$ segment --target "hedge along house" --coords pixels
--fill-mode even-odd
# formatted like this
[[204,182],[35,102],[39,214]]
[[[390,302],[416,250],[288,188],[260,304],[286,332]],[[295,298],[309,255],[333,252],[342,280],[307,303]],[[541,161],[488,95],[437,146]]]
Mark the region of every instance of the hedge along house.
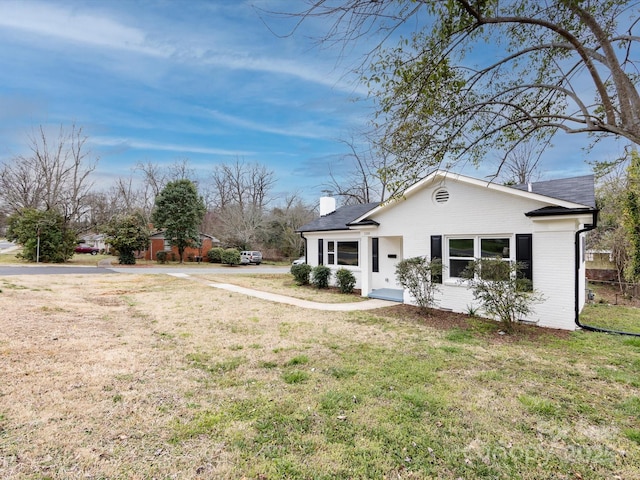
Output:
[[574,330],[577,326],[577,316],[585,303],[585,273],[583,232],[595,228],[597,220],[593,175],[531,183],[513,188],[444,171],[437,171],[406,190],[403,197],[382,204],[374,203],[341,207],[335,211],[335,199],[321,198],[320,217],[297,230],[306,241],[307,263],[312,266],[323,264],[333,269],[346,268],[353,272],[363,296],[415,303],[413,299],[395,280],[395,266],[402,259],[414,257],[441,258],[444,266],[437,302],[437,307],[465,313],[471,306],[478,307],[460,275],[465,266],[476,258],[498,256],[507,261],[518,261],[524,264],[523,274],[533,282],[533,287],[544,296],[544,301],[534,306],[535,314],[521,320],[547,327]]

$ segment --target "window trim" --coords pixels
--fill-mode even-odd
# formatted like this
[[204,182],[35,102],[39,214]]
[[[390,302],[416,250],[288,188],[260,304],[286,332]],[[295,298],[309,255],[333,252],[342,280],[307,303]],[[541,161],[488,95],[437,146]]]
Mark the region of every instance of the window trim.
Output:
[[[463,283],[465,278],[451,275],[450,260],[476,260],[481,258],[482,251],[481,248],[482,240],[491,239],[505,239],[509,240],[509,253],[508,257],[502,257],[502,261],[515,262],[515,234],[492,234],[488,235],[484,234],[465,234],[461,235],[445,235],[443,238],[443,263],[447,268],[444,269],[444,279],[446,283],[453,284]],[[455,240],[457,239],[469,239],[473,240],[473,257],[450,256],[450,240]]]

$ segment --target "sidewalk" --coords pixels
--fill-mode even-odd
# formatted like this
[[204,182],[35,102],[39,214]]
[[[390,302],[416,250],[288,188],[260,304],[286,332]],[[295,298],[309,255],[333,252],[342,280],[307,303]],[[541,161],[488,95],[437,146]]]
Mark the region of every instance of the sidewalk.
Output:
[[[356,311],[369,310],[399,305],[399,303],[391,301],[375,299],[369,299],[361,302],[341,303],[322,303],[299,299],[283,295],[277,294],[251,289],[230,284],[214,283],[208,283],[207,285],[212,287],[261,299],[278,303],[282,303],[303,308],[328,311]],[[188,274],[178,273],[169,275],[179,278],[191,279]]]

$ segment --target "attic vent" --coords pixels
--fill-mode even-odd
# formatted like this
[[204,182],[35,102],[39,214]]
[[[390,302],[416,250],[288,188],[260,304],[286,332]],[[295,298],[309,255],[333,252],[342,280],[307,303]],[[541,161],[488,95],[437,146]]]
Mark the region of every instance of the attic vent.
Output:
[[435,202],[439,204],[443,204],[447,202],[449,199],[450,194],[449,193],[447,189],[441,188],[435,192],[434,197]]

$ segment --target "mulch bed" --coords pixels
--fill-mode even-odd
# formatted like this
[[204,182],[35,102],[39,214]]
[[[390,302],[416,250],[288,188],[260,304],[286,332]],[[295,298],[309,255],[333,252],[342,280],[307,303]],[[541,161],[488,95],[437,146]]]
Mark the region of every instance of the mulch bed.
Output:
[[505,333],[500,323],[487,319],[454,312],[436,309],[421,309],[415,306],[403,304],[399,305],[376,310],[377,313],[383,316],[416,322],[438,330],[446,331],[456,329],[470,331],[476,336],[495,343],[514,343],[524,341],[542,341],[550,339],[567,339],[572,332],[521,324],[514,324],[511,333]]

